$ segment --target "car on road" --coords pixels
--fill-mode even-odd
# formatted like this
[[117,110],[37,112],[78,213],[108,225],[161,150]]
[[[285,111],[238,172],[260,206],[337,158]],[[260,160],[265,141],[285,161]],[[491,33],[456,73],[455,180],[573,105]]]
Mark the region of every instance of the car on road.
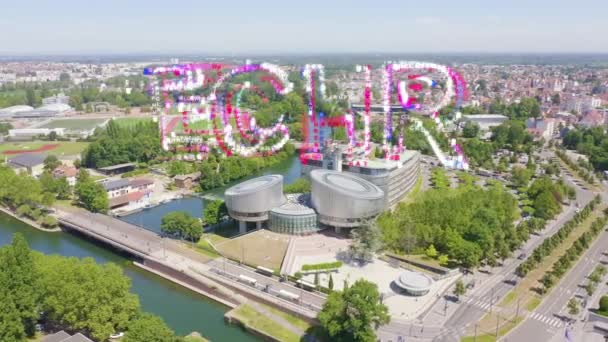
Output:
[[523,260],[525,259],[527,255],[525,253],[521,253],[518,257],[519,260]]

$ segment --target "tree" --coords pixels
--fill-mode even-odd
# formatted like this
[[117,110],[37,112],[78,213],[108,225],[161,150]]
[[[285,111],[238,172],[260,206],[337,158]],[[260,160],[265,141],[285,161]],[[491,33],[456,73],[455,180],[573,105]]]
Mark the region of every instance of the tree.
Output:
[[607,295],[600,297],[599,306],[599,311],[603,312],[604,313],[608,313],[608,295]]
[[533,174],[533,173],[528,170],[527,168],[519,167],[514,167],[511,173],[511,180],[513,184],[516,188],[525,187],[529,182]]
[[431,244],[426,250],[425,252],[426,256],[430,257],[431,258],[436,258],[438,254],[438,253],[433,244]]
[[70,75],[68,73],[62,72],[59,77],[60,82],[69,83],[71,79]]
[[156,315],[145,313],[140,314],[134,319],[130,321],[127,327],[127,331],[124,337],[124,342],[167,342],[176,341],[176,337],[173,332],[165,323],[161,318]]
[[455,284],[455,287],[453,292],[456,297],[460,300],[460,297],[466,293],[466,288],[464,285],[464,284],[461,279],[458,279]]
[[29,106],[33,107],[37,107],[40,103],[40,99],[33,88],[29,88],[27,89],[26,90],[26,104]]
[[43,162],[44,166],[44,170],[51,172],[61,165],[61,163],[55,155],[48,155],[44,160]]
[[444,254],[440,255],[439,254],[438,261],[441,266],[444,266],[448,264],[449,260],[448,256]]
[[480,129],[479,125],[476,123],[471,121],[467,121],[469,122],[466,122],[462,129],[462,131],[463,137],[468,138],[474,138],[478,136]]
[[100,212],[102,213],[107,211],[109,207],[109,201],[107,193],[102,185],[93,181],[86,170],[81,169],[77,178],[75,189],[75,193],[77,197],[79,205],[92,212]]
[[221,219],[227,215],[227,208],[224,201],[220,200],[216,200],[212,201],[206,201],[203,216],[203,222],[207,225],[214,225],[220,222]]
[[7,122],[0,122],[0,134],[4,134],[3,135],[8,133],[10,129],[13,129],[13,127],[11,123]]
[[382,238],[380,230],[374,221],[366,221],[359,228],[355,228],[351,232],[352,241],[349,247],[349,251],[352,257],[363,262],[368,262],[372,260],[374,254],[382,248]]
[[202,233],[202,225],[198,219],[183,211],[176,211],[165,215],[162,219],[161,228],[162,232],[175,237],[182,238],[193,241],[198,241]]
[[352,286],[346,288],[342,291],[335,291],[330,293],[321,311],[318,316],[321,325],[333,341],[351,341],[372,342],[376,341],[376,336],[375,331],[379,326],[389,323],[390,319],[387,306],[381,303],[380,294],[376,284],[362,279],[355,282]]
[[139,310],[139,302],[137,296],[129,292],[131,285],[130,279],[124,275],[120,267],[112,263],[98,264],[91,258],[67,258],[53,255],[47,256],[40,255],[38,261],[41,270],[42,308],[47,319],[60,325],[67,326],[72,330],[83,330],[89,332],[92,337],[97,340],[106,340],[108,336],[118,331],[124,331],[129,321],[136,316]]
[[188,172],[188,166],[185,162],[181,161],[172,161],[169,165],[168,169],[168,173],[170,177],[175,177],[173,176],[187,174]]
[[332,274],[330,272],[330,274],[328,282],[328,288],[331,290],[333,290],[334,286],[334,283]]
[[572,316],[575,316],[579,314],[580,310],[578,301],[574,298],[571,298],[568,303],[567,305],[568,309],[568,313]]
[[12,244],[0,249],[0,319],[0,337],[2,341],[21,341],[27,336],[31,337],[36,332],[34,328],[39,315],[39,301],[40,297],[38,272],[34,264],[33,256],[23,235],[18,233],[13,236]]
[[284,186],[283,191],[283,192],[288,194],[295,193],[309,193],[311,188],[311,183],[305,178],[299,178],[292,183],[293,184],[286,185]]

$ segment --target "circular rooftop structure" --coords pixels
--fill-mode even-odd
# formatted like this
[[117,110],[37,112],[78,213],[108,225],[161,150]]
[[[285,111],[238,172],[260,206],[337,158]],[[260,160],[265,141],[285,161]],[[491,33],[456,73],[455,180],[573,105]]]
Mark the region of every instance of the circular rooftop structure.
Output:
[[434,281],[428,276],[424,274],[417,272],[406,270],[394,281],[396,285],[407,293],[413,296],[420,296],[424,295],[429,292],[430,288]]
[[311,171],[312,205],[318,211],[320,223],[336,227],[355,227],[360,225],[362,219],[373,217],[383,210],[385,203],[385,196],[383,191],[379,187],[368,181],[349,173],[320,169]]
[[260,177],[251,179],[231,187],[226,190],[224,195],[227,208],[230,216],[238,220],[252,222],[268,220],[268,213],[271,209],[282,205],[286,200],[283,194],[283,177],[280,175],[267,175]]

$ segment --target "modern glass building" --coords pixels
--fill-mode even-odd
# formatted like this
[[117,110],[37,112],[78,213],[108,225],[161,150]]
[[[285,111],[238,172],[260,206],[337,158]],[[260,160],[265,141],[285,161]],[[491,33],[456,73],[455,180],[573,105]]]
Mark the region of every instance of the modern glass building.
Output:
[[314,233],[319,230],[318,218],[316,212],[309,206],[310,196],[306,194],[288,194],[286,203],[269,211],[269,216],[268,229],[275,232],[280,233],[294,235],[305,235]]

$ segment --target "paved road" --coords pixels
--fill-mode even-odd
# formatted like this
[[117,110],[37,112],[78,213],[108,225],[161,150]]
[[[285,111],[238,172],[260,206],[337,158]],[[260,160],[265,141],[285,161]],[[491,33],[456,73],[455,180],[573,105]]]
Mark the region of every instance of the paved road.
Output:
[[[486,280],[472,292],[470,296],[464,300],[448,316],[449,318],[444,322],[444,327],[448,333],[438,339],[440,341],[459,341],[458,336],[462,335],[466,327],[470,326],[479,320],[489,311],[491,306],[496,303],[510,291],[514,286],[515,282],[518,278],[514,273],[515,269],[524,260],[511,259],[507,259],[502,267],[493,276]],[[522,253],[529,255],[544,239],[553,234],[566,222],[572,218],[576,212],[576,206],[572,203],[556,220],[549,222],[547,228],[541,232],[539,236],[532,236],[520,250],[515,252],[514,255]],[[592,191],[586,190],[572,181],[572,177],[566,174],[563,174],[565,180],[577,190],[577,198],[576,202],[582,207],[592,200],[595,195]],[[443,312],[444,303],[438,302],[432,310],[436,312]],[[545,155],[551,156],[550,152]]]
[[[556,335],[565,335],[566,322],[569,317],[566,306],[569,300],[574,297],[587,301],[587,292],[582,288],[586,283],[586,278],[600,262],[608,262],[608,259],[604,253],[607,252],[608,240],[608,232],[603,231],[588,250],[584,253],[578,261],[570,270],[566,275],[552,290],[537,309],[528,316],[527,319],[502,340],[505,341],[519,341],[523,340],[538,341],[548,341]],[[606,191],[603,186],[602,190]]]

